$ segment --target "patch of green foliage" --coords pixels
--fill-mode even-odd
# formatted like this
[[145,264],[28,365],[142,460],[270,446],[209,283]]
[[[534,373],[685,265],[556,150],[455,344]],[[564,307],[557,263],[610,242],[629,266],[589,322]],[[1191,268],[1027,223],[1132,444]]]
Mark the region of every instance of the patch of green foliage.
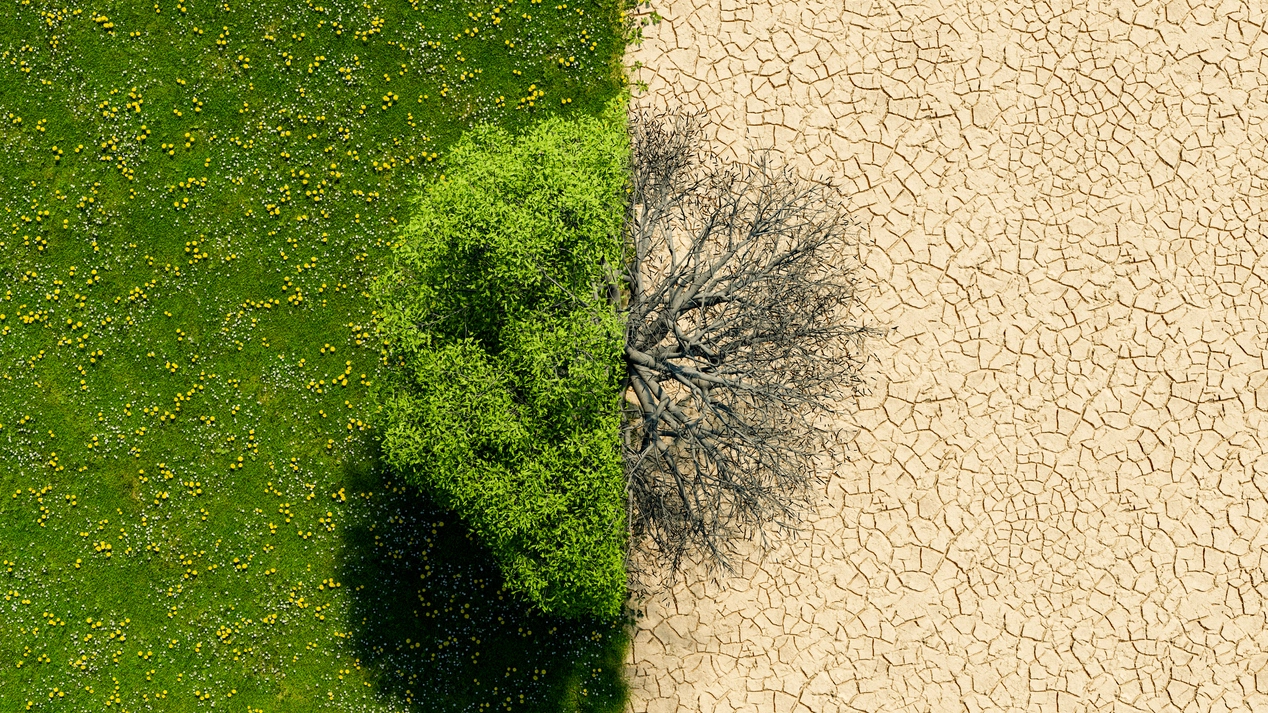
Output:
[[526,0],[251,0],[104,0],[94,3],[22,0],[0,4],[0,408],[0,710],[112,710],[361,711],[620,710],[622,692],[614,661],[626,645],[620,627],[548,617],[505,593],[494,561],[453,518],[404,485],[380,462],[371,389],[386,369],[371,331],[370,279],[382,270],[419,180],[434,179],[450,144],[476,121],[523,127],[547,114],[596,115],[622,88],[613,69],[624,48],[619,0],[545,5]]
[[621,321],[598,290],[606,266],[619,264],[629,146],[623,101],[613,101],[602,118],[548,119],[517,137],[493,125],[475,130],[456,145],[445,159],[445,179],[427,186],[396,248],[394,267],[377,285],[382,305],[380,329],[390,343],[387,362],[399,368],[384,388],[384,447],[388,459],[461,515],[492,551],[512,588],[554,615],[617,617],[626,595],[624,564],[625,516],[619,425],[623,332]]

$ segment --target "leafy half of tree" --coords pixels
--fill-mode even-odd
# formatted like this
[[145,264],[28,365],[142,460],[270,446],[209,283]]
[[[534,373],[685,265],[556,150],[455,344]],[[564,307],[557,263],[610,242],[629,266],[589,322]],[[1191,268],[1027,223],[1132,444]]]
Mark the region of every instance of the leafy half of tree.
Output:
[[603,116],[564,120],[553,117],[517,136],[488,126],[471,131],[447,156],[442,179],[421,191],[411,223],[402,232],[391,269],[375,283],[387,363],[398,367],[382,389],[384,451],[388,462],[466,520],[495,555],[509,587],[554,615],[616,617],[625,599],[626,497],[620,437],[624,326],[602,290],[606,265],[620,264],[629,148],[624,102],[614,101]]

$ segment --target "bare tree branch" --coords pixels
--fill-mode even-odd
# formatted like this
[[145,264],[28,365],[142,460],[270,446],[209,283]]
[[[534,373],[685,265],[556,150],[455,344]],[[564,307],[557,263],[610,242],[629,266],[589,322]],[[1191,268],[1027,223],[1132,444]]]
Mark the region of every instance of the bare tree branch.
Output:
[[626,408],[623,426],[633,552],[644,556],[673,577],[689,559],[730,572],[738,541],[764,535],[767,526],[794,530],[813,495],[813,459],[829,435],[811,425],[817,416],[832,413],[839,402],[866,392],[861,378],[863,339],[880,331],[844,321],[855,301],[857,280],[852,273],[832,267],[854,226],[833,186],[800,181],[789,171],[775,171],[764,154],[751,166],[727,166],[703,149],[700,115],[673,111],[657,114],[635,109],[631,115],[632,161],[627,213],[624,275],[612,270],[607,299],[625,314]]

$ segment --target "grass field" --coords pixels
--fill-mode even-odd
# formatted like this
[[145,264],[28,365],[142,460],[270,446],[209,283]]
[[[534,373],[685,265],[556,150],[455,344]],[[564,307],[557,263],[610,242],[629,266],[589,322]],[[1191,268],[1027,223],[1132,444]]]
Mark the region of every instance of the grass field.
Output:
[[0,5],[0,291],[0,710],[458,711],[620,709],[625,632],[617,623],[551,621],[502,593],[495,567],[455,520],[394,481],[376,457],[371,390],[382,368],[367,291],[421,182],[433,179],[446,147],[473,121],[519,126],[546,113],[595,113],[622,88],[617,66],[624,44],[620,1],[544,2],[188,0],[64,3],[19,0]]

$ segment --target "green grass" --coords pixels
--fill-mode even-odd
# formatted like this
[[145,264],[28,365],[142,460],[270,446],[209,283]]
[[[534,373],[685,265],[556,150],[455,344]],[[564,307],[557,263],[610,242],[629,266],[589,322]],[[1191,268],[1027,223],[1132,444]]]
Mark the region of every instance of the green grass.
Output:
[[0,386],[0,710],[194,710],[277,711],[618,710],[625,694],[619,671],[627,636],[619,623],[552,620],[502,592],[496,567],[456,520],[397,482],[378,457],[370,390],[384,370],[366,289],[385,259],[421,181],[433,180],[438,158],[466,127],[483,120],[518,129],[546,112],[597,114],[622,88],[616,68],[623,46],[619,0],[564,4],[352,1],[106,2],[79,7],[21,0],[0,8]]

